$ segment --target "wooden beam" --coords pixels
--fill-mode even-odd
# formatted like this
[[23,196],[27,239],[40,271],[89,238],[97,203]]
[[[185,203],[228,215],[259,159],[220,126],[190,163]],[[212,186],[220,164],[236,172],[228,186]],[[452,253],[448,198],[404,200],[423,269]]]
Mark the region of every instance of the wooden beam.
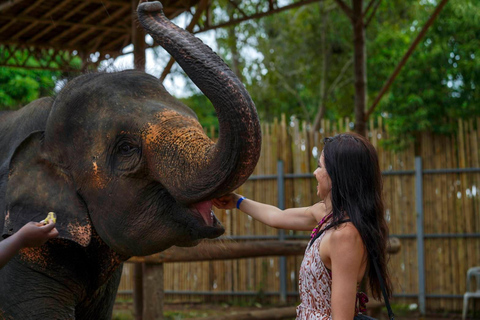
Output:
[[[18,1],[16,0],[12,0],[14,1],[10,1],[1,5],[0,6],[0,11],[2,10],[6,10],[10,7],[19,2],[24,1],[22,0]],[[15,19],[11,19],[10,21],[1,28],[0,29],[0,33],[7,29],[12,25],[18,21]],[[28,8],[28,7],[21,12],[18,14],[21,14],[29,9]],[[32,5],[35,6],[35,4]]]
[[89,3],[97,3],[108,4],[112,4],[118,6],[130,7],[130,4],[127,2],[123,0],[81,0]]
[[[108,8],[103,5],[99,7],[94,11],[94,12],[84,17],[80,22],[83,23],[87,22],[92,19],[97,17],[100,14],[105,14],[106,11],[108,15]],[[56,42],[68,35],[72,33],[76,34],[77,32],[74,33],[78,28],[79,27],[73,26],[59,34],[48,42],[52,43]],[[80,34],[84,35],[87,32],[92,32],[97,30],[90,28]],[[66,44],[71,46],[75,39],[79,38],[79,36],[78,36],[71,40]],[[101,26],[105,24],[100,23],[97,25]]]
[[202,261],[219,260],[238,259],[250,257],[288,255],[300,255],[304,253],[307,243],[306,241],[249,241],[251,242],[233,243],[209,244],[203,243],[195,247],[172,247],[160,253],[154,255],[143,257],[133,257],[128,260],[130,262],[139,262],[158,263],[173,262]]
[[[171,262],[185,262],[200,261],[223,260],[238,259],[255,257],[276,256],[303,255],[308,244],[308,241],[281,241],[275,240],[273,241],[253,241],[237,243],[227,243],[213,244],[203,243],[195,247],[172,247],[160,253],[144,257],[132,257],[127,261],[131,262],[162,263]],[[395,238],[389,238],[389,242],[387,248],[387,253],[394,254],[399,252],[401,245],[399,239]]]
[[[63,44],[45,44],[39,43],[34,45],[34,47],[40,49],[40,48],[47,49],[57,49],[66,51],[70,51],[76,50],[78,51],[84,49],[83,47],[75,48],[68,48]],[[2,44],[7,45],[14,45],[20,47],[18,48],[23,48],[28,47],[33,45],[29,43],[23,44],[25,43],[20,43],[17,41],[13,41],[5,40],[7,41],[2,41]]]
[[0,33],[1,33],[6,30],[11,26],[17,22],[17,20],[15,19],[11,19],[10,21],[0,28]]
[[[104,25],[111,22],[112,20],[116,19],[130,9],[126,7],[122,7],[116,11],[111,15],[110,15],[105,19],[100,22],[100,25]],[[81,39],[85,37],[95,31],[96,30],[90,29],[80,33],[80,34],[68,42],[68,45],[73,45]],[[102,34],[95,36],[98,37],[105,37],[107,33],[108,35],[109,30],[106,30],[102,32]],[[88,43],[90,45],[94,39]]]
[[28,15],[28,13],[36,9],[44,0],[36,0],[27,7],[21,12],[19,12],[16,14],[23,15]]
[[120,42],[120,41],[124,41],[124,43],[123,47],[125,47],[129,41],[127,40],[131,40],[131,35],[132,34],[128,33],[123,36],[119,37],[115,40],[102,47],[103,50],[107,50],[107,51],[116,44]]
[[104,39],[105,35],[103,32],[101,35],[96,36],[95,41],[92,46],[90,44],[86,46],[90,48],[91,48],[90,52],[97,52],[99,47]]
[[387,91],[390,87],[395,79],[398,75],[405,64],[419,43],[424,37],[427,31],[436,19],[441,11],[448,1],[449,0],[442,0],[438,5],[434,12],[425,24],[420,32],[414,40],[401,60],[389,78],[379,92],[371,106],[365,114],[365,121],[367,121],[369,116],[371,115],[383,96]]
[[[72,16],[81,10],[89,3],[85,2],[82,2],[84,3],[79,4],[76,8],[72,10],[61,19],[62,20],[67,20]],[[57,25],[53,24],[44,29],[32,38],[31,41],[34,42],[45,34],[52,30]],[[66,0],[64,3],[68,3]]]
[[77,69],[69,67],[62,66],[56,67],[31,66],[12,65],[4,63],[0,63],[0,67],[15,68],[25,69],[32,70],[39,70],[58,71],[62,71],[69,72],[76,71],[80,71],[80,69]]
[[[46,18],[51,17],[52,13],[53,14],[64,7],[65,5],[69,3],[68,1],[64,1],[59,5],[53,8],[43,15],[42,18]],[[16,34],[11,38],[14,40],[15,40],[19,38],[22,35],[30,30],[34,27],[38,25],[38,21],[32,23]]]
[[121,32],[128,32],[128,28],[109,27],[96,25],[92,24],[79,23],[64,21],[58,20],[60,21],[54,21],[46,19],[38,19],[30,17],[24,16],[20,16],[4,15],[3,18],[10,19],[16,19],[17,21],[28,22],[36,22],[46,24],[48,25],[55,24],[66,26],[70,27],[75,26],[86,28],[92,28],[100,30],[105,30]]

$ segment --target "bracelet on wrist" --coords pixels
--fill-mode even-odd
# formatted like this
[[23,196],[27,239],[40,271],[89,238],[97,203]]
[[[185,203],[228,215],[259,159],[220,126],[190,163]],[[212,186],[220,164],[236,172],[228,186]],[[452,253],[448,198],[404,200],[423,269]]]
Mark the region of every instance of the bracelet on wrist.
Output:
[[242,196],[243,197],[241,197],[237,200],[236,207],[238,209],[240,209],[240,205],[242,201],[246,199],[246,198]]

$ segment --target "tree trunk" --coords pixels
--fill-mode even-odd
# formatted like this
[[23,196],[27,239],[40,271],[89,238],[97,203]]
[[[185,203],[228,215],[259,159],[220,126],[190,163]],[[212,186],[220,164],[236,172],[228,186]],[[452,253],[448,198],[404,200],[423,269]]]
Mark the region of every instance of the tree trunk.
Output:
[[366,54],[365,33],[365,28],[363,14],[363,0],[353,0],[353,15],[352,19],[354,38],[354,72],[355,94],[355,132],[356,132],[364,136],[366,135],[366,125],[365,116],[367,92]]
[[315,132],[320,129],[321,121],[323,118],[325,113],[327,96],[326,87],[328,63],[328,59],[327,54],[328,53],[327,46],[326,36],[327,30],[327,24],[328,14],[324,3],[320,2],[320,6],[322,13],[322,25],[321,41],[322,53],[321,55],[323,60],[322,65],[320,91],[320,100],[317,113],[313,125],[313,129]]

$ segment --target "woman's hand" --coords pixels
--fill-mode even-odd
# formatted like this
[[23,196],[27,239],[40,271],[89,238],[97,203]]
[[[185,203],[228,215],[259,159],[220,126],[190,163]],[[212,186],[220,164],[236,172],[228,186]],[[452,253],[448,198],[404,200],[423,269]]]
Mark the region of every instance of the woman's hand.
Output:
[[240,200],[241,196],[235,193],[230,193],[228,194],[223,196],[212,200],[213,205],[218,208],[221,209],[232,209],[236,208],[236,204],[239,198]]
[[[269,226],[280,229],[284,229],[308,231],[312,230],[316,226],[317,222],[316,218],[312,213],[311,207],[293,208],[281,210],[277,207],[259,202],[250,199],[246,199],[241,202],[240,210],[255,219]],[[238,201],[242,196],[233,192],[212,200],[214,206],[220,209],[232,209],[236,208]],[[316,208],[316,210],[324,211],[324,204],[319,204]]]

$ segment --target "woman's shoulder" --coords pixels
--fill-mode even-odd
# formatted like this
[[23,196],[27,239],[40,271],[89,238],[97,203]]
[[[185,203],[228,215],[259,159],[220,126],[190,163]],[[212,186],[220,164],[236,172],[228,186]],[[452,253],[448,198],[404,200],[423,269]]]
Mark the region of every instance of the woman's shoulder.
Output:
[[320,201],[309,207],[309,209],[314,217],[319,221],[329,213],[327,210],[325,203],[322,201]]
[[331,244],[334,245],[338,244],[339,245],[359,246],[363,246],[363,241],[359,232],[357,228],[350,222],[346,222],[341,225],[337,228],[333,228],[331,232],[330,239]]

